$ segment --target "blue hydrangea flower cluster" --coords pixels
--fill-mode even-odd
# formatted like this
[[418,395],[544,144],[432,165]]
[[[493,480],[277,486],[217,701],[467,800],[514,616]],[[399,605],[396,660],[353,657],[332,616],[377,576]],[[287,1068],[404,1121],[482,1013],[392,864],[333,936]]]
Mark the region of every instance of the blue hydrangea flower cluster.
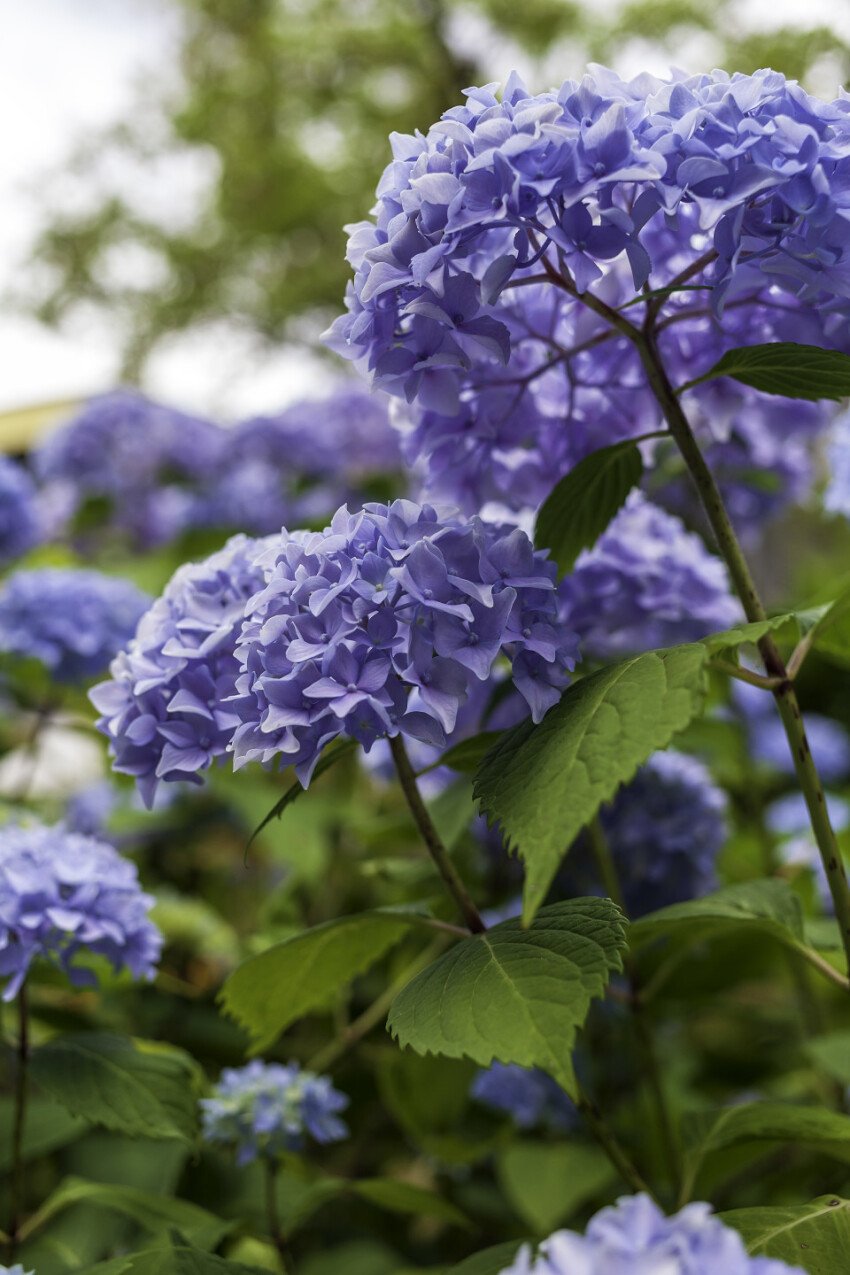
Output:
[[41,538],[40,518],[37,510],[35,485],[27,471],[22,466],[0,454],[0,566],[13,561],[35,545]]
[[35,1271],[26,1272],[21,1264],[16,1264],[12,1267],[0,1266],[0,1275],[35,1275]]
[[557,1231],[542,1243],[536,1256],[526,1244],[501,1275],[637,1275],[733,1275],[805,1275],[802,1269],[773,1258],[748,1256],[741,1235],[711,1215],[711,1206],[701,1202],[691,1203],[671,1217],[666,1217],[647,1194],[620,1198],[615,1206],[603,1208],[589,1221],[584,1237],[568,1230]]
[[126,967],[135,978],[153,978],[162,946],[162,935],[147,915],[155,900],[141,890],[135,866],[105,842],[72,833],[62,826],[7,825],[0,829],[0,978],[8,979],[2,998],[8,1001],[17,994],[35,958],[45,958],[62,968],[76,987],[96,982],[92,971],[73,966],[73,959],[83,951],[106,957],[117,971]]
[[368,750],[377,738],[402,733],[441,747],[455,726],[458,711],[476,682],[486,680],[500,655],[510,660],[513,681],[530,706],[535,722],[559,698],[575,662],[576,636],[558,620],[554,567],[522,531],[457,516],[401,499],[389,505],[370,504],[354,515],[343,506],[323,533],[281,533],[261,557],[268,573],[265,586],[252,601],[236,653],[244,666],[233,705],[243,721],[233,736],[234,765],[283,759],[306,784],[323,747],[341,734],[353,737]]
[[110,661],[130,640],[151,599],[129,582],[94,570],[71,568],[44,568],[17,572],[7,579],[0,590],[0,653],[21,657],[36,657],[47,667],[56,681],[68,684],[82,684],[103,673]]
[[240,1069],[224,1069],[212,1097],[201,1100],[203,1137],[208,1141],[235,1147],[237,1164],[244,1165],[258,1158],[273,1158],[282,1152],[301,1150],[306,1136],[322,1144],[341,1140],[348,1135],[347,1127],[337,1114],[348,1106],[348,1097],[335,1089],[328,1077],[301,1070],[298,1064],[267,1064],[257,1060]]
[[[795,776],[794,762],[771,695],[761,688],[736,680],[731,689],[733,707],[744,725],[750,756],[755,760],[788,777]],[[850,775],[850,737],[844,727],[834,719],[818,713],[805,713],[806,733],[812,755],[822,780],[827,783],[843,783]]]
[[[657,753],[600,813],[610,849],[620,879],[626,910],[634,918],[666,906],[699,897],[716,888],[716,859],[727,838],[727,799],[701,760],[673,751]],[[573,893],[599,888],[587,847],[580,841],[567,856],[559,879]]]
[[678,518],[658,508],[635,491],[592,549],[581,553],[572,572],[559,586],[563,620],[579,634],[583,655],[603,661],[640,651],[699,639],[710,632],[724,630],[741,618],[740,604],[731,595],[724,565],[707,551],[699,536],[686,530]]
[[187,564],[178,569],[161,596],[145,614],[129,647],[119,653],[110,668],[111,679],[92,688],[90,698],[102,715],[96,725],[110,740],[114,770],[133,776],[147,806],[151,807],[160,780],[201,782],[199,774],[225,753],[239,719],[231,702],[239,669],[234,653],[248,599],[263,585],[263,573],[254,561],[264,542],[237,535],[221,550],[199,564]]
[[475,1100],[495,1110],[509,1114],[517,1127],[523,1131],[536,1128],[563,1131],[576,1127],[577,1115],[575,1104],[552,1078],[538,1068],[524,1068],[516,1064],[505,1064],[494,1061],[488,1069],[480,1069],[473,1082],[470,1093]]
[[[347,310],[325,339],[375,384],[416,406],[407,443],[410,456],[425,456],[438,493],[481,507],[488,498],[535,506],[557,478],[593,447],[658,428],[659,414],[634,349],[581,303],[588,289],[614,308],[639,299],[642,288],[680,287],[661,307],[658,342],[673,380],[690,380],[757,329],[762,340],[795,340],[846,349],[847,280],[843,189],[850,163],[850,111],[845,100],[824,104],[773,71],[625,81],[596,66],[581,82],[535,96],[512,74],[499,101],[493,84],[467,91],[465,104],[447,111],[425,136],[392,135],[393,158],[380,181],[374,219],[351,227],[348,255],[355,273],[347,295]],[[723,427],[731,486],[751,488],[746,471],[763,449],[779,453],[768,427],[774,413],[753,392],[708,384],[689,391],[687,401],[709,443]],[[780,421],[792,454],[784,467],[793,486],[805,479],[810,465],[800,446],[835,410],[814,406]],[[755,501],[767,513],[783,495],[780,489]],[[642,305],[629,312],[640,323]]]

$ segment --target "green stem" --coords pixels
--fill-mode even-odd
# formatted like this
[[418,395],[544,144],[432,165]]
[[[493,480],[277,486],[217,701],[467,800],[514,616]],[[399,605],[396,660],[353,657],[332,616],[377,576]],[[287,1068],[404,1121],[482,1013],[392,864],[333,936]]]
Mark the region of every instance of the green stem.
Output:
[[[624,963],[630,986],[629,1005],[637,1043],[645,1074],[656,1110],[664,1148],[670,1172],[676,1184],[681,1181],[682,1167],[681,1151],[659,1069],[652,1030],[643,1001],[636,963],[629,952]],[[627,915],[620,879],[600,817],[598,813],[587,827],[592,850],[600,874],[602,885],[612,900]]]
[[281,1227],[277,1205],[276,1190],[276,1182],[278,1170],[278,1165],[276,1161],[270,1158],[265,1158],[265,1190],[266,1210],[269,1232],[275,1246],[286,1266],[289,1255],[288,1248]]
[[416,777],[404,744],[403,737],[399,734],[389,740],[393,758],[402,788],[410,810],[429,851],[448,890],[456,902],[469,930],[473,933],[484,933],[486,927],[473,901],[452,862],[423,801],[416,782]]
[[341,1034],[309,1059],[306,1066],[309,1071],[323,1073],[332,1067],[345,1053],[362,1039],[385,1018],[396,996],[416,974],[427,967],[446,946],[446,940],[440,938],[426,949],[382,994],[345,1028]]
[[626,1184],[635,1192],[645,1193],[658,1202],[653,1192],[626,1154],[613,1133],[607,1125],[593,1100],[579,1084],[577,1091],[576,1106],[587,1121],[595,1137]]
[[8,1250],[10,1263],[14,1263],[19,1237],[23,1208],[23,1145],[28,1087],[29,1027],[26,987],[24,982],[18,992],[19,1026],[14,1101],[14,1118],[11,1154],[11,1201],[8,1231]]

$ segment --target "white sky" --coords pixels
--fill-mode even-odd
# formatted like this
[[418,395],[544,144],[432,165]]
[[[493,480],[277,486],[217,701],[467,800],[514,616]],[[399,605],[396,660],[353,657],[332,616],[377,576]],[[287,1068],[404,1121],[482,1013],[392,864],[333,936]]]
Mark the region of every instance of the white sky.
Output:
[[[139,79],[171,64],[175,38],[173,10],[159,0],[0,0],[0,118],[3,122],[0,173],[0,293],[13,285],[34,224],[45,210],[37,205],[40,176],[61,166],[75,142],[125,114]],[[147,387],[152,393],[184,407],[225,417],[275,408],[310,389],[310,376],[303,355],[280,351],[261,355],[235,333],[220,329],[173,341],[151,364]],[[0,310],[0,410],[90,394],[113,386],[119,369],[116,336],[105,324],[80,325],[60,335],[20,316]],[[850,0],[745,0],[746,23],[755,29],[771,25],[824,23],[850,36]],[[638,41],[616,66],[623,75],[644,69],[663,74],[666,60]],[[491,43],[491,79],[503,79],[518,58],[509,44]],[[710,43],[682,49],[676,61],[690,69],[702,69],[715,53]],[[828,62],[811,88],[827,97],[836,92]],[[185,197],[203,180],[203,172],[186,172]],[[559,80],[556,58],[547,60],[545,79]],[[465,33],[479,45],[487,34],[470,25]]]

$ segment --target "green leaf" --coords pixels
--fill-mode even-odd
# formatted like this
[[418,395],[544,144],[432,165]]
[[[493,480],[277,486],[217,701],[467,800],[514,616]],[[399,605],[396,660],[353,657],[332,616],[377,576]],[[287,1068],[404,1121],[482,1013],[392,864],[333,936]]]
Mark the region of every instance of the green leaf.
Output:
[[445,1275],[499,1275],[512,1264],[522,1243],[527,1241],[511,1240],[488,1248],[467,1258],[447,1271]]
[[684,935],[692,946],[715,934],[745,926],[769,935],[791,946],[803,945],[803,915],[800,900],[787,881],[776,879],[767,879],[734,884],[697,899],[669,906],[641,917],[632,924],[629,935],[631,948],[635,949],[664,935]]
[[[23,1146],[23,1156],[26,1161],[45,1155],[74,1141],[91,1128],[86,1121],[69,1113],[64,1107],[54,1102],[32,1096],[27,1104]],[[0,1102],[0,1172],[6,1172],[12,1164],[12,1133],[14,1118],[14,1104],[11,1097],[4,1097]]]
[[528,922],[542,903],[567,848],[603,802],[612,799],[617,791],[655,751],[662,748],[701,711],[705,695],[707,648],[699,643],[644,654],[586,677],[571,686],[537,726],[527,720],[507,732],[487,754],[476,777],[475,794],[491,821],[500,822],[507,844],[518,849],[526,865],[523,921]]
[[499,1181],[506,1196],[522,1220],[540,1234],[547,1234],[569,1218],[579,1206],[607,1189],[616,1178],[616,1173],[606,1156],[598,1147],[570,1140],[554,1143],[545,1143],[519,1140],[503,1150],[497,1160]]
[[825,1108],[770,1101],[761,1101],[717,1110],[691,1113],[683,1120],[683,1140],[688,1149],[686,1157],[686,1178],[692,1187],[703,1161],[709,1153],[744,1143],[762,1141],[816,1145],[821,1152],[845,1160],[850,1152],[850,1117]]
[[716,653],[748,643],[755,644],[768,633],[798,620],[798,616],[793,613],[788,613],[762,621],[739,624],[728,630],[710,635],[701,640],[711,653]]
[[32,1052],[31,1073],[38,1087],[73,1114],[115,1131],[154,1138],[193,1139],[196,1130],[198,1070],[188,1055],[172,1047],[113,1034],[96,1032],[61,1035]]
[[488,750],[494,745],[501,735],[502,731],[484,731],[467,739],[463,740],[449,749],[436,761],[416,773],[420,776],[426,774],[439,767],[446,767],[464,774],[473,774]]
[[850,1085],[850,1031],[844,1030],[811,1039],[802,1045],[804,1052],[820,1070],[842,1085]]
[[817,618],[808,635],[809,643],[825,654],[844,663],[850,658],[850,586],[829,605],[814,612]]
[[219,997],[224,1010],[241,1024],[251,1036],[254,1052],[266,1048],[292,1023],[304,1015],[332,1004],[336,994],[372,965],[422,919],[410,911],[388,910],[362,913],[328,922],[288,939],[249,959],[226,980]]
[[349,1189],[359,1197],[387,1211],[408,1215],[433,1217],[458,1226],[468,1228],[471,1224],[464,1214],[453,1205],[434,1193],[409,1183],[387,1178],[377,1178],[357,1181],[349,1184]]
[[42,1206],[38,1213],[40,1225],[68,1207],[79,1204],[89,1204],[119,1213],[152,1235],[167,1234],[175,1227],[188,1242],[204,1250],[215,1248],[236,1223],[222,1221],[206,1210],[192,1203],[129,1186],[94,1182],[78,1178],[67,1178]]
[[[123,1268],[127,1275],[269,1275],[267,1270],[224,1259],[190,1246],[175,1242],[170,1249],[157,1248],[137,1253],[126,1259],[129,1264]],[[101,1269],[112,1275],[110,1264],[103,1264]]]
[[708,372],[683,386],[684,390],[719,376],[728,376],[761,392],[808,400],[829,399],[840,400],[850,395],[850,357],[836,351],[790,342],[776,342],[738,348],[726,352]]
[[518,918],[501,923],[482,934],[463,940],[416,977],[396,997],[389,1013],[388,1028],[401,1044],[418,1052],[470,1058],[485,1067],[494,1060],[528,1067],[538,1065],[568,1090],[575,1091],[570,1056],[577,1030],[584,1022],[592,999],[602,995],[611,971],[622,968],[621,952],[625,944],[625,920],[615,905],[608,899],[587,898],[554,904],[542,909],[529,929],[523,930]]
[[582,550],[593,546],[625,501],[633,487],[639,483],[643,472],[643,463],[639,449],[633,440],[629,440],[601,448],[587,456],[556,484],[544,502],[537,516],[534,539],[537,548],[549,548],[561,575],[569,573]]
[[845,1275],[850,1251],[850,1202],[833,1195],[824,1195],[804,1205],[759,1207],[733,1210],[720,1214],[721,1221],[739,1231],[750,1254],[782,1260],[796,1267],[802,1266],[810,1275]]
[[[274,819],[279,819],[285,810],[307,790],[297,779],[286,791],[280,799],[254,829],[245,847],[246,854],[257,837]],[[333,766],[343,756],[357,747],[357,740],[347,739],[326,749],[314,769],[311,781],[312,783]]]

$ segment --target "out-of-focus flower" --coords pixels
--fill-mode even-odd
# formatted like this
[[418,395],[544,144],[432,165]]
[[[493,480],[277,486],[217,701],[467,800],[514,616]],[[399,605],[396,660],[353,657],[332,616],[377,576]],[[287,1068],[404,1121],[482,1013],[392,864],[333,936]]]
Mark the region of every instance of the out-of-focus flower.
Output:
[[486,681],[498,657],[510,659],[513,680],[537,720],[559,697],[575,661],[575,636],[557,617],[555,568],[521,531],[461,518],[401,499],[389,505],[370,504],[354,515],[343,506],[323,533],[283,532],[261,556],[267,572],[266,586],[251,601],[237,651],[243,667],[233,704],[243,721],[233,736],[235,764],[282,759],[306,784],[324,745],[343,734],[354,738],[368,750],[376,739],[401,733],[443,747],[475,682]]
[[328,1077],[301,1070],[298,1064],[267,1064],[256,1060],[241,1069],[224,1069],[212,1097],[201,1100],[203,1137],[208,1141],[227,1145],[235,1148],[237,1164],[244,1165],[260,1157],[273,1158],[281,1152],[301,1150],[306,1136],[322,1144],[340,1140],[348,1136],[348,1128],[337,1114],[348,1106],[348,1097],[332,1087]]
[[[761,688],[736,680],[731,689],[733,707],[743,720],[751,756],[756,760],[788,776],[795,776],[794,764],[772,695]],[[823,781],[827,783],[840,783],[850,776],[850,736],[841,724],[833,719],[817,713],[805,713],[805,727],[811,753]]]
[[575,1126],[577,1115],[574,1103],[553,1079],[538,1068],[524,1068],[516,1064],[504,1064],[494,1061],[488,1069],[479,1069],[471,1088],[471,1096],[479,1102],[495,1110],[508,1113],[519,1129],[545,1128],[562,1131]]
[[687,531],[679,519],[656,507],[635,491],[594,546],[580,555],[573,571],[559,586],[564,621],[579,634],[582,653],[595,659],[608,660],[636,652],[696,640],[713,631],[723,631],[742,617],[740,605],[731,595],[724,565],[707,551],[698,535]]
[[511,1265],[503,1270],[500,1275],[684,1275],[793,1275],[805,1275],[802,1269],[773,1258],[748,1256],[741,1235],[711,1215],[711,1205],[700,1202],[690,1203],[671,1217],[666,1217],[647,1194],[620,1198],[615,1206],[601,1209],[589,1222],[584,1236],[568,1230],[557,1231],[541,1244],[536,1256],[524,1245]]
[[[778,855],[784,864],[793,868],[804,867],[813,872],[821,905],[827,912],[834,913],[834,905],[822,859],[812,831],[810,818],[803,793],[796,790],[772,802],[765,811],[765,824],[778,840]],[[828,792],[826,802],[831,824],[836,832],[844,832],[850,825],[850,801]]]
[[92,570],[71,568],[44,568],[17,572],[7,579],[0,591],[0,652],[21,657],[36,657],[47,667],[56,681],[67,683],[83,683],[102,673],[112,659],[131,638],[142,615],[150,604],[150,598],[130,582]]
[[0,976],[9,980],[3,992],[4,1001],[15,997],[34,959],[41,957],[61,966],[75,986],[95,983],[92,971],[73,966],[74,958],[83,951],[107,957],[117,971],[126,967],[135,978],[152,978],[162,945],[160,932],[147,915],[155,900],[140,889],[135,865],[121,857],[112,845],[56,827],[7,825],[0,829]]
[[92,688],[90,698],[102,715],[96,725],[110,739],[114,770],[133,776],[148,808],[152,806],[159,780],[201,782],[199,774],[225,753],[239,719],[230,701],[239,667],[233,653],[248,599],[263,585],[263,572],[254,562],[263,543],[238,535],[203,563],[182,565],[139,624],[135,637],[110,665],[111,679]]
[[0,454],[0,566],[20,557],[41,539],[41,529],[37,506],[35,486],[26,469]]

